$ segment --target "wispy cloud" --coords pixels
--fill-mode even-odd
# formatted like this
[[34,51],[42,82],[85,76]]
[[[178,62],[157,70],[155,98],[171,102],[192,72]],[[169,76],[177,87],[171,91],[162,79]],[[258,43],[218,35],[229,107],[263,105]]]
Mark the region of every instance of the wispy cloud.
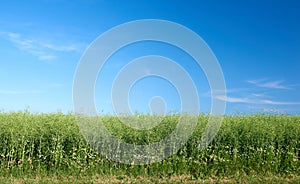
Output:
[[291,89],[291,85],[284,84],[285,81],[283,80],[268,81],[267,79],[263,78],[264,79],[252,80],[248,80],[247,82],[254,85],[258,87],[273,89]]
[[39,90],[23,90],[25,91],[19,90],[0,90],[0,94],[14,95],[18,95],[31,94],[37,94],[44,93],[43,91]]
[[251,96],[256,97],[266,97],[268,96],[264,93],[252,93]]
[[280,100],[280,96],[273,96],[272,93],[276,93],[278,95],[278,92],[285,90],[291,90],[298,85],[296,84],[289,84],[283,80],[272,80],[265,78],[261,78],[263,79],[251,80],[246,81],[247,83],[255,86],[256,87],[251,86],[251,87],[240,88],[226,89],[226,95],[215,93],[208,91],[201,96],[208,97],[212,98],[213,97],[218,100],[224,101],[228,103],[235,104],[238,106],[243,105],[254,107],[265,108],[269,108],[271,109],[277,107],[283,106],[292,108],[292,106],[300,105],[300,101],[294,101]]
[[55,45],[47,43],[45,44],[41,43],[41,47],[42,46],[44,47],[55,51],[64,52],[78,51],[78,47],[74,44],[75,45]]
[[295,102],[279,101],[275,101],[267,99],[260,99],[244,97],[238,97],[220,96],[215,97],[219,100],[225,101],[231,103],[240,103],[253,104],[270,105],[300,105],[300,102]]
[[248,100],[250,99],[244,98],[231,97],[225,96],[216,96],[216,99],[227,102],[234,103],[250,103],[252,102]]
[[40,40],[32,39],[34,38],[29,38],[17,33],[11,32],[0,32],[0,36],[1,36],[7,39],[14,44],[17,48],[30,54],[37,57],[38,59],[42,61],[53,60],[57,58],[57,52],[70,52],[79,51],[80,49],[76,44],[58,45],[60,44],[47,43]]
[[300,105],[300,102],[290,102],[280,101],[266,100],[261,100],[259,101],[263,104],[276,105]]

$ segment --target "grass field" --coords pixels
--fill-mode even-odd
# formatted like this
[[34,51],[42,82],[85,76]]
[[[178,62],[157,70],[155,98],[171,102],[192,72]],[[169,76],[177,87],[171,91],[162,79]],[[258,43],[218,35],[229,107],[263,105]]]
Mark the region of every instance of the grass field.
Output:
[[[217,182],[226,183],[262,183],[300,183],[300,116],[269,115],[226,116],[219,132],[211,144],[204,150],[200,151],[198,147],[201,140],[201,133],[203,132],[208,119],[207,115],[199,115],[197,127],[188,142],[173,156],[160,162],[146,165],[132,165],[117,163],[105,158],[92,149],[80,133],[75,116],[70,114],[66,115],[60,113],[48,114],[31,114],[27,112],[4,113],[0,114],[0,180],[4,183],[113,183],[126,182],[149,183],[153,182],[186,183],[213,183]],[[176,125],[179,115],[170,115],[165,118],[159,126],[148,131],[136,130],[127,127],[116,118],[107,116],[99,117],[110,132],[126,142],[134,144],[146,144],[157,141],[170,133]]]

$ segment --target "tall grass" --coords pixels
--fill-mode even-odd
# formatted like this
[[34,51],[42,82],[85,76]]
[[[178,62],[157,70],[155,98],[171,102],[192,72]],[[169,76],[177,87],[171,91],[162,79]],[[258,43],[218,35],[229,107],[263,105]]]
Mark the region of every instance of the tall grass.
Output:
[[[300,175],[300,116],[266,115],[230,116],[225,117],[221,128],[214,140],[206,149],[199,151],[202,133],[209,117],[205,115],[199,115],[197,127],[188,142],[174,155],[160,162],[146,165],[131,165],[116,163],[105,158],[95,151],[91,147],[80,133],[75,116],[70,114],[66,115],[60,113],[48,114],[31,114],[27,112],[16,112],[14,113],[0,113],[0,176],[19,176],[41,174],[86,175],[95,174],[109,176],[116,175],[139,176],[155,176],[163,177],[177,175],[190,175],[194,177],[228,176],[261,174],[282,175]],[[150,130],[136,130],[128,127],[121,123],[117,117],[100,117],[105,126],[111,133],[124,141],[134,144],[147,144],[158,141],[168,135],[175,128],[179,115],[166,116],[160,125]]]

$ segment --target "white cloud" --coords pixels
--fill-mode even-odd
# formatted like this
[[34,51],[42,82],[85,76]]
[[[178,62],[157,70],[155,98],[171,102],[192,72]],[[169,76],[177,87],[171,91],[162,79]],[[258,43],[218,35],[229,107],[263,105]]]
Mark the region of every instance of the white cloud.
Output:
[[78,51],[78,47],[74,45],[56,45],[50,44],[46,43],[48,44],[40,44],[44,47],[55,51],[64,52]]
[[220,96],[215,97],[219,100],[220,100],[231,103],[240,103],[253,104],[270,105],[300,105],[300,102],[295,102],[279,101],[275,101],[267,99],[247,98],[236,97]]
[[251,103],[251,101],[247,98],[239,98],[235,97],[221,96],[216,96],[216,99],[227,102],[232,103]]
[[43,61],[48,60],[52,60],[56,58],[56,56],[54,55],[46,54],[44,53],[40,55],[39,54],[38,59]]
[[50,43],[46,43],[40,40],[36,40],[31,38],[26,38],[20,34],[11,32],[0,32],[0,34],[11,42],[19,49],[31,54],[31,55],[36,56],[39,60],[44,61],[49,60],[53,60],[57,58],[56,54],[58,53],[56,52],[72,52],[81,50],[79,45],[73,44],[62,45]]
[[[257,108],[258,110],[265,109],[289,109],[289,111],[295,111],[300,104],[300,101],[293,101],[293,99],[287,100],[282,100],[277,96],[272,95],[275,91],[278,96],[278,92],[283,92],[282,89],[287,90],[292,90],[289,92],[292,92],[293,87],[298,86],[294,84],[286,84],[286,82],[282,80],[272,80],[264,78],[263,79],[253,80],[249,80],[245,82],[255,85],[247,88],[239,88],[227,89],[225,95],[220,93],[215,93],[208,91],[200,96],[211,98],[214,96],[211,94],[215,94],[215,99],[219,100],[224,101],[236,107],[245,107]],[[285,96],[286,98],[286,93]]]
[[264,97],[265,95],[264,94],[254,93],[253,92],[252,96],[257,97]]
[[261,100],[259,101],[263,104],[276,105],[300,105],[300,102],[291,102],[279,101],[265,100]]
[[274,89],[291,89],[291,85],[286,85],[282,84],[285,82],[282,80],[270,81],[266,81],[268,80],[264,78],[263,79],[253,80],[248,80],[247,82],[254,85],[258,87]]

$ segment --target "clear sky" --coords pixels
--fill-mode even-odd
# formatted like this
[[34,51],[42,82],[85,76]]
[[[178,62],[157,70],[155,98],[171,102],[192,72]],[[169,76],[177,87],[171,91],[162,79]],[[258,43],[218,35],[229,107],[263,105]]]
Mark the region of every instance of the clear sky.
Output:
[[[72,92],[73,80],[77,65],[82,55],[92,41],[109,29],[126,22],[141,19],[163,19],[179,23],[194,31],[205,40],[218,59],[223,71],[227,88],[227,107],[226,112],[230,114],[238,112],[255,112],[274,111],[282,113],[300,114],[300,77],[299,73],[300,65],[300,1],[296,0],[229,1],[205,1],[197,0],[193,1],[161,0],[142,1],[132,0],[127,1],[105,0],[37,0],[21,1],[12,0],[0,2],[0,111],[17,111],[27,109],[34,112],[54,112],[58,111],[69,112],[73,111]],[[107,113],[112,113],[110,90],[114,77],[122,67],[135,58],[145,55],[154,54],[171,58],[179,63],[189,72],[197,87],[202,112],[209,112],[210,106],[210,89],[202,71],[193,65],[192,59],[181,50],[162,43],[150,42],[144,42],[131,45],[116,53],[107,63],[100,74],[97,81],[95,98],[98,110]],[[136,83],[130,92],[129,99],[132,110],[143,112],[148,112],[148,102],[154,95],[163,97],[167,105],[167,111],[180,111],[180,102],[176,89],[169,83],[159,78],[149,77]]]

